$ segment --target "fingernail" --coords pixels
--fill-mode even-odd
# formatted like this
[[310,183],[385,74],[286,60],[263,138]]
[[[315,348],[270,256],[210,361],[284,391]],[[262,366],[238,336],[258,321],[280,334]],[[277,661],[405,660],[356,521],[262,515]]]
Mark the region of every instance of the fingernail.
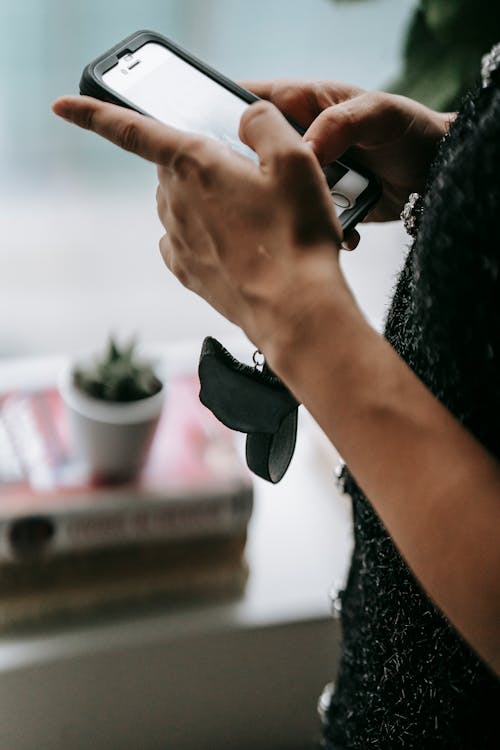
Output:
[[304,144],[308,147],[315,152],[316,148],[316,144],[314,140],[311,140],[307,139],[309,140],[304,140]]

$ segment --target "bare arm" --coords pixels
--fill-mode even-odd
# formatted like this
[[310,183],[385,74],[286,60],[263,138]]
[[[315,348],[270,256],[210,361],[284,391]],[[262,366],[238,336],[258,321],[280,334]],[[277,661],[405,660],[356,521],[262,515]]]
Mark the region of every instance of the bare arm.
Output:
[[309,306],[302,303],[289,320],[280,327],[280,335],[269,341],[266,352],[272,366],[305,404],[343,456],[409,565],[428,593],[462,634],[498,673],[500,667],[500,580],[500,468],[498,463],[452,416],[431,394],[383,338],[376,334],[347,299],[333,300],[326,290],[322,297],[316,288],[314,302]]
[[251,106],[242,118],[240,137],[259,154],[259,166],[214,142],[177,131],[127,111],[86,98],[67,98],[55,104],[56,112],[159,165],[158,212],[167,231],[159,244],[166,264],[184,284],[241,327],[266,356],[270,364],[309,409],[342,454],[420,582],[460,632],[493,668],[500,671],[497,624],[500,620],[499,569],[500,473],[498,463],[439,403],[384,340],[371,329],[361,315],[343,277],[338,261],[341,232],[322,173],[314,154],[272,105],[262,102]]

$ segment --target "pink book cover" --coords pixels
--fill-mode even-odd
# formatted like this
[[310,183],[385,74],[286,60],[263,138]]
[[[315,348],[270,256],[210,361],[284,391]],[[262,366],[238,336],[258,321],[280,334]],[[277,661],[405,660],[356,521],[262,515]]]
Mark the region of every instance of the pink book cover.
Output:
[[[72,547],[101,546],[113,539],[125,542],[166,535],[200,534],[245,526],[250,516],[252,504],[252,486],[249,472],[238,452],[234,433],[222,425],[198,400],[199,382],[194,376],[179,376],[166,383],[165,405],[145,466],[135,481],[124,484],[107,486],[93,483],[72,449],[64,404],[56,388],[41,390],[22,390],[0,394],[0,558],[9,558],[7,537],[10,523],[19,519],[45,515],[61,527],[55,537],[54,551],[66,551]],[[91,521],[90,527],[81,524],[85,518]]]

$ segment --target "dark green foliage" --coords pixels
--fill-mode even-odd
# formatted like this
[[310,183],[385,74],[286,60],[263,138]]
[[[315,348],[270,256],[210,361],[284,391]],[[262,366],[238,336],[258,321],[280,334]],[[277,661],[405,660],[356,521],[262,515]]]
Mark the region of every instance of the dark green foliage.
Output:
[[446,111],[456,109],[463,96],[479,77],[481,59],[500,38],[500,3],[489,0],[421,0],[409,28],[403,56],[403,72],[391,87],[394,92],[404,94],[422,102],[435,109]]
[[481,57],[496,43],[500,41],[500,3],[496,0],[419,0],[409,26],[403,48],[403,62],[400,76],[386,88],[390,91],[408,96],[437,110],[448,111],[455,109],[465,93],[479,77]]
[[120,348],[111,336],[106,352],[103,357],[87,368],[79,367],[75,368],[73,375],[74,384],[87,395],[109,402],[130,402],[149,397],[160,391],[162,387],[161,381],[156,377],[151,363],[139,359],[135,353],[135,340]]

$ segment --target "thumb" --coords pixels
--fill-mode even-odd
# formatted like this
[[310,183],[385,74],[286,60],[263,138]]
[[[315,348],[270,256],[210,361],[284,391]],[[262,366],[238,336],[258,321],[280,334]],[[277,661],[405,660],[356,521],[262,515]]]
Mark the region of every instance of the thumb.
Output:
[[264,169],[273,167],[292,151],[308,151],[304,146],[301,136],[288,122],[281,112],[272,104],[264,100],[259,100],[247,108],[242,115],[239,133],[240,139],[257,153],[261,165]]
[[376,143],[382,121],[381,110],[386,106],[377,93],[368,92],[327,108],[315,119],[304,135],[304,141],[310,143],[313,150],[322,165],[328,164],[337,159],[346,151],[354,145],[370,145]]

